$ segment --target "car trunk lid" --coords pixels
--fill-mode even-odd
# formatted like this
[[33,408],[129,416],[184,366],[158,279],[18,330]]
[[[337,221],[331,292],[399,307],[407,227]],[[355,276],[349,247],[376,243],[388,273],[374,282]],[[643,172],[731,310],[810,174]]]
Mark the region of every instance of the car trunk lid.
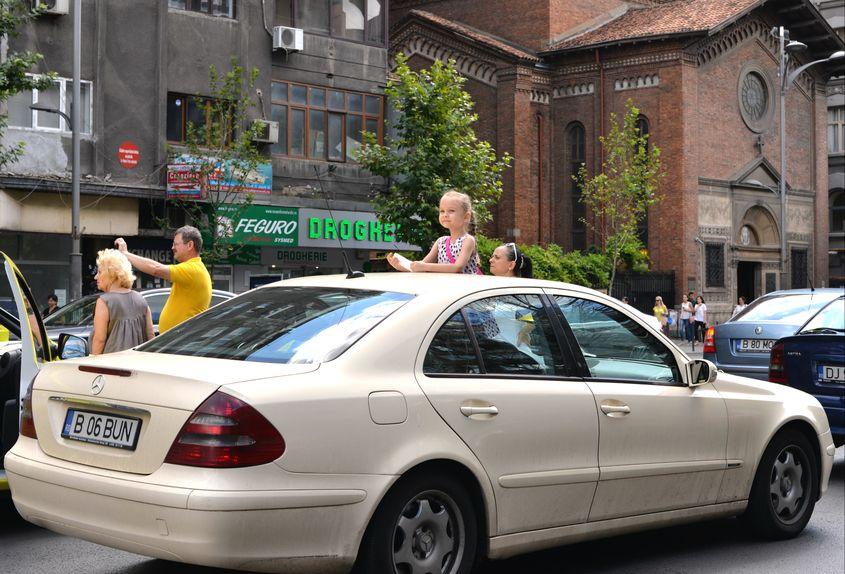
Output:
[[107,469],[148,475],[161,466],[173,441],[192,412],[220,386],[236,382],[277,377],[311,371],[317,368],[316,364],[276,364],[146,353],[128,351],[121,353],[50,364],[41,371],[34,387],[32,401],[36,429],[40,446],[45,453],[56,458]]
[[791,335],[797,330],[799,326],[770,321],[731,321],[715,327],[715,342],[717,359],[720,366],[729,368],[733,366],[739,367],[750,366],[767,367],[772,343],[778,339]]

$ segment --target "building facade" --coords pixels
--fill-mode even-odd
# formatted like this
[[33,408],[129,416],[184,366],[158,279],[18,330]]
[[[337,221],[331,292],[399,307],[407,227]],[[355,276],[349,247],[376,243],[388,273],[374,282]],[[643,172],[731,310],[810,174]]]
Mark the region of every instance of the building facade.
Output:
[[[239,238],[248,244],[238,258],[215,266],[215,287],[237,291],[283,276],[343,270],[339,241],[344,243],[353,266],[360,269],[375,250],[394,249],[390,227],[377,222],[368,200],[373,187],[384,183],[361,169],[352,158],[365,129],[382,136],[387,65],[387,0],[259,0],[110,2],[82,0],[82,87],[81,213],[84,292],[92,292],[95,254],[123,235],[132,251],[165,262],[171,261],[171,236],[158,222],[168,214],[176,227],[181,222],[168,199],[167,183],[174,170],[172,157],[191,122],[201,126],[206,121],[200,99],[210,97],[209,66],[227,72],[232,56],[245,68],[259,70],[251,117],[279,123],[277,142],[259,144],[266,159],[263,186],[240,225],[251,232]],[[73,15],[48,13],[29,23],[8,45],[15,50],[29,49],[45,55],[37,73],[56,71],[58,78],[52,90],[19,94],[8,101],[9,124],[4,144],[25,143],[25,155],[0,175],[0,248],[18,261],[40,300],[53,291],[65,298],[69,282],[71,130],[59,115],[30,110],[33,104],[69,113],[71,102]],[[273,49],[273,26],[302,29],[302,44],[288,49]],[[161,281],[141,276],[137,287],[156,287]]]
[[[555,242],[569,249],[582,249],[599,241],[580,220],[587,217],[572,175],[582,163],[594,174],[601,166],[600,136],[606,132],[611,112],[621,116],[629,99],[641,110],[640,129],[648,132],[651,144],[661,147],[665,173],[661,201],[651,209],[642,232],[654,271],[673,271],[676,294],[694,290],[704,295],[713,321],[727,320],[738,296],[753,298],[771,290],[828,283],[827,82],[834,68],[818,65],[803,73],[786,94],[787,167],[783,176],[789,191],[787,221],[781,222],[778,190],[780,165],[778,47],[771,27],[800,23],[791,34],[808,45],[807,53],[796,55],[793,66],[825,57],[843,47],[842,41],[811,3],[798,0],[728,2],[724,0],[560,1],[518,1],[394,0],[391,6],[391,55],[403,51],[418,68],[436,60],[455,59],[477,104],[479,136],[514,156],[513,168],[506,174],[493,232],[503,239],[528,243]],[[786,232],[787,248],[782,269],[780,239]]]
[[[845,286],[845,75],[842,71],[843,65],[833,78],[829,80],[827,87],[827,104],[828,124],[827,128],[828,160],[828,184],[830,213],[829,230],[829,280],[831,286]],[[845,39],[845,4],[837,0],[814,0],[821,14],[841,38]]]

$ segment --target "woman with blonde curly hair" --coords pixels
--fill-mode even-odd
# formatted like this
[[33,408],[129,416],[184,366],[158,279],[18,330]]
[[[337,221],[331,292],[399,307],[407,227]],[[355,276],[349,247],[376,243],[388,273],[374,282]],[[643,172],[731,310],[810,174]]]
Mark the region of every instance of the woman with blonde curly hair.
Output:
[[151,312],[145,298],[130,288],[135,280],[129,260],[119,251],[114,249],[106,249],[98,252],[96,281],[98,289],[103,292],[96,303],[94,317],[94,327],[91,343],[91,354],[100,354],[120,351],[134,347],[152,338],[154,334]]

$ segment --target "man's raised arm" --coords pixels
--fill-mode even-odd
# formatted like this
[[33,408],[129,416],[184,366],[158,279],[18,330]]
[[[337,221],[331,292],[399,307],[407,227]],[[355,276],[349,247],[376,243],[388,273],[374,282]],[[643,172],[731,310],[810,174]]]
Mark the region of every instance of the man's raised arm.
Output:
[[119,251],[125,255],[133,267],[146,274],[170,281],[170,267],[153,260],[136,255],[128,251],[126,241],[122,238],[118,238],[115,242],[115,246]]

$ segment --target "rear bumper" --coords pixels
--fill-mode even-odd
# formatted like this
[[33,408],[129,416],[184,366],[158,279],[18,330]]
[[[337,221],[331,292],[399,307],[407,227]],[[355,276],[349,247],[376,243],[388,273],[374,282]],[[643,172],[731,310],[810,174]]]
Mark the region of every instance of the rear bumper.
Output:
[[[27,449],[16,448],[6,456],[5,462],[15,506],[25,519],[53,531],[147,556],[200,565],[265,572],[347,572],[354,562],[363,532],[376,504],[394,478],[387,476],[348,476],[349,488],[337,488],[339,476],[305,475],[312,488],[285,488],[285,473],[275,465],[267,465],[266,473],[276,474],[283,489],[265,490],[261,485],[249,484],[254,490],[228,490],[194,489],[156,484],[156,474],[145,476],[128,475],[122,480],[112,475],[94,474],[90,468],[50,458],[43,454],[33,440]],[[198,482],[210,486],[208,470],[191,469],[197,472]],[[21,455],[20,450],[34,451],[39,453],[38,460]],[[301,475],[287,482],[303,484]]]

